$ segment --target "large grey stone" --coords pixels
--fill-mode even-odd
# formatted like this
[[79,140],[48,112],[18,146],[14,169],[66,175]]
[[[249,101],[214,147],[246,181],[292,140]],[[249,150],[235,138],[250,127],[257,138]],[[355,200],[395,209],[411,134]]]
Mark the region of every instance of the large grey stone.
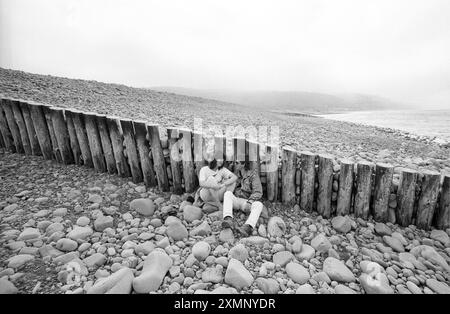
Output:
[[201,208],[192,205],[188,205],[184,207],[183,212],[183,217],[187,222],[191,222],[195,220],[200,220],[202,217],[203,213]]
[[339,232],[342,233],[348,233],[351,229],[351,220],[347,217],[341,216],[337,216],[333,218],[331,222],[334,229]]
[[327,257],[324,262],[323,265],[323,271],[329,276],[331,280],[334,280],[338,282],[352,282],[356,281],[356,279],[354,275],[347,267],[343,262],[335,258],[331,257]]
[[137,277],[133,279],[133,289],[138,293],[148,293],[153,291],[157,291],[162,283],[165,276],[169,269],[172,267],[173,263],[172,259],[161,249],[155,249],[148,255],[144,262],[143,267],[142,273]]
[[235,259],[230,259],[226,272],[225,277],[225,282],[230,285],[236,288],[236,289],[240,289],[248,287],[252,285],[254,279],[252,275],[245,267],[241,262]]
[[35,228],[27,228],[23,230],[23,231],[19,236],[17,239],[19,241],[23,241],[35,239],[40,237],[41,235],[39,230]]
[[188,232],[185,226],[178,220],[171,222],[167,227],[166,232],[167,236],[171,238],[175,241],[183,240],[184,239],[188,237]]
[[287,251],[280,251],[282,252],[278,252],[273,255],[273,263],[276,264],[277,264],[283,267],[291,261],[295,259],[294,255],[291,252]]
[[240,243],[241,244],[238,244],[229,250],[228,257],[236,259],[242,262],[245,262],[249,255],[247,250],[245,246],[244,245]]
[[144,216],[151,216],[154,214],[155,208],[156,207],[153,201],[153,200],[145,198],[140,198],[134,200],[130,202],[130,210],[135,211]]
[[84,240],[93,234],[93,230],[89,227],[83,227],[75,226],[74,229],[67,234],[67,237],[71,239],[76,241],[79,240]]
[[269,219],[267,226],[267,231],[270,237],[282,237],[284,234],[286,230],[286,225],[283,219],[279,217],[275,216],[274,216]]
[[311,242],[311,246],[317,251],[323,253],[328,252],[328,251],[332,246],[330,242],[326,236],[322,233],[319,233]]
[[113,274],[107,277],[99,279],[87,292],[87,294],[130,294],[132,290],[132,284],[134,277],[133,272],[130,268],[125,267],[118,270]]
[[289,277],[290,278],[296,283],[300,284],[304,284],[310,279],[310,275],[308,270],[306,268],[299,264],[294,262],[291,262],[286,265],[286,272]]

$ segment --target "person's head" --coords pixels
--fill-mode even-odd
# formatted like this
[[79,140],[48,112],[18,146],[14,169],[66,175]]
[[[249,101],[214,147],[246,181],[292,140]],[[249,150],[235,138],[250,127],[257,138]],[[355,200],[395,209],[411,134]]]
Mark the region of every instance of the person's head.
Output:
[[236,161],[235,165],[235,169],[238,171],[243,171],[241,170],[249,171],[250,169],[250,164],[248,160],[244,160],[246,161]]
[[225,154],[221,154],[218,152],[216,152],[216,156],[215,158],[217,161],[217,165],[219,170],[223,168],[224,166],[225,168],[226,158]]
[[213,159],[208,161],[208,167],[212,170],[216,170],[218,167],[218,162],[215,158]]

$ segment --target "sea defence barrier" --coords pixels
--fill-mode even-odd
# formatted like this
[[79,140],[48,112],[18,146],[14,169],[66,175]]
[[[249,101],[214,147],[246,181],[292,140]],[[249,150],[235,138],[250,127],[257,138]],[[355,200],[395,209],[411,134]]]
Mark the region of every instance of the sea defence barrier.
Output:
[[436,228],[445,230],[450,227],[450,175],[431,171],[417,171],[409,169],[396,169],[393,165],[380,163],[362,162],[357,163],[344,159],[337,161],[333,156],[304,151],[297,151],[290,147],[281,147],[277,145],[257,143],[244,136],[230,138],[219,135],[208,141],[205,135],[188,129],[173,127],[164,127],[146,122],[53,106],[25,100],[1,98],[0,107],[0,147],[12,153],[35,155],[64,164],[73,164],[90,167],[99,172],[106,172],[129,178],[136,183],[143,182],[149,187],[155,187],[163,191],[178,194],[194,192],[198,186],[198,171],[205,163],[206,147],[218,157],[225,156],[228,167],[233,171],[235,161],[248,161],[251,167],[260,173],[265,199],[290,205],[310,213],[316,212],[324,218],[351,215],[367,220],[371,215],[375,221],[384,222],[391,221],[403,226],[413,225],[425,230]]

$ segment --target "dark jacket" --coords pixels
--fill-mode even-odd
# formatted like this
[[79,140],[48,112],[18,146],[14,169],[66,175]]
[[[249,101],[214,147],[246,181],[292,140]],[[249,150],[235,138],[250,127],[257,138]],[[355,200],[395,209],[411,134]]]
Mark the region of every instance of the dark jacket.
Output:
[[263,195],[263,191],[261,181],[258,173],[256,169],[245,172],[247,173],[242,174],[242,170],[238,175],[238,179],[235,194],[236,197],[248,199],[252,201],[257,201],[261,199]]

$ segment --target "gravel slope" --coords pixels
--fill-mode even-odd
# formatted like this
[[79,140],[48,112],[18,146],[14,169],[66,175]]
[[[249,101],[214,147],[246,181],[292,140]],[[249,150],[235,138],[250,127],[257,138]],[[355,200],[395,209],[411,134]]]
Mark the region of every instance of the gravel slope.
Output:
[[194,118],[202,118],[205,123],[216,123],[225,127],[229,125],[279,126],[281,133],[282,144],[293,146],[299,150],[308,150],[319,153],[330,153],[338,157],[346,157],[358,161],[363,159],[379,162],[389,162],[395,165],[417,169],[427,169],[450,172],[450,146],[440,146],[427,139],[405,134],[404,132],[312,117],[293,116],[264,111],[257,112],[252,108],[218,101],[129,87],[123,85],[102,83],[94,81],[79,80],[34,74],[0,68],[0,94],[10,97],[33,100],[63,107],[75,107],[83,110],[144,120],[166,126],[193,126]]

